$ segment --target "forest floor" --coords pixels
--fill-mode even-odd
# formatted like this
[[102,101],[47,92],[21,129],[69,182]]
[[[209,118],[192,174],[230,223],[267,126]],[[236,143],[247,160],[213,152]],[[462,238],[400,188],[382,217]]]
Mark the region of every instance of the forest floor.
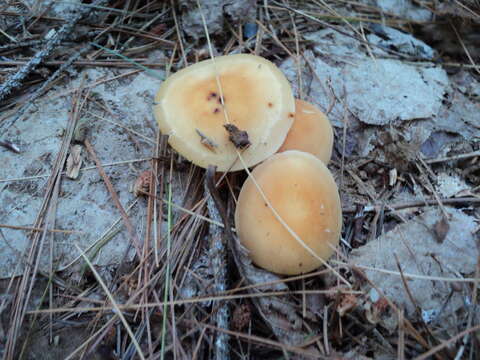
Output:
[[[0,0],[0,354],[5,359],[280,359],[478,359],[480,355],[480,312],[477,304],[480,273],[480,64],[480,4],[476,1],[324,0],[300,1],[124,0],[68,1]],[[331,268],[293,277],[279,276],[256,268],[247,260],[235,261],[237,248],[230,246],[226,255],[220,258],[210,245],[219,225],[207,201],[205,170],[192,165],[171,149],[158,129],[152,110],[154,94],[169,74],[209,57],[239,53],[257,54],[275,62],[291,83],[295,96],[314,103],[327,114],[335,130],[334,152],[329,167],[339,188],[343,211],[343,231],[337,254],[329,262]],[[242,172],[228,173],[219,189],[232,221],[234,203],[246,174]],[[226,291],[219,293],[215,285],[219,267],[227,268]]]

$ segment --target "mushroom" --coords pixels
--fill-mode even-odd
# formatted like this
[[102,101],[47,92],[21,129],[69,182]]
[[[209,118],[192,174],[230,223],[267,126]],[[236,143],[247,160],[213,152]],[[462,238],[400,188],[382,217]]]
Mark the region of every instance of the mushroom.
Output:
[[243,159],[248,167],[255,165],[276,152],[283,142],[294,120],[295,103],[289,82],[280,70],[271,62],[261,57],[244,54],[236,54],[203,61],[179,71],[163,82],[155,98],[154,113],[162,133],[169,135],[169,143],[176,151],[195,164],[205,168],[209,165],[216,165],[218,171],[233,171],[243,169],[243,165],[238,159],[237,151],[241,150]]
[[[242,245],[249,250],[249,254],[253,262],[258,266],[276,273],[290,275],[309,272],[317,268],[332,255],[335,247],[339,242],[342,224],[342,213],[338,190],[332,175],[324,163],[310,153],[293,150],[274,155],[256,167],[251,173],[268,200],[281,218],[299,238],[296,239],[278,219],[265,201],[251,177],[246,180],[240,192],[235,213],[236,230]],[[306,249],[305,245],[318,256],[316,258]]]
[[296,98],[295,103],[296,110],[294,122],[283,144],[279,150],[281,152],[288,150],[298,150],[307,152],[316,156],[326,164],[330,161],[332,153],[333,143],[333,129],[326,115],[314,105],[308,102]]

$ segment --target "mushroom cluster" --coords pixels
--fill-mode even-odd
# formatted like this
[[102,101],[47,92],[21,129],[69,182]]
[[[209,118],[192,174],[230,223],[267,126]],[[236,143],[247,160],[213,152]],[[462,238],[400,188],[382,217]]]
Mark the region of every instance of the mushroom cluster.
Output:
[[241,189],[235,213],[235,227],[241,243],[248,251],[254,264],[275,273],[292,275],[311,271],[323,264],[333,253],[339,242],[342,224],[342,214],[338,190],[332,175],[326,166],[331,158],[333,143],[333,129],[325,114],[312,104],[294,98],[289,82],[280,70],[271,62],[259,56],[241,54],[218,57],[195,64],[179,71],[163,82],[155,98],[154,113],[162,133],[169,135],[169,144],[184,157],[200,167],[215,166],[222,172],[242,170],[246,167],[255,167]]

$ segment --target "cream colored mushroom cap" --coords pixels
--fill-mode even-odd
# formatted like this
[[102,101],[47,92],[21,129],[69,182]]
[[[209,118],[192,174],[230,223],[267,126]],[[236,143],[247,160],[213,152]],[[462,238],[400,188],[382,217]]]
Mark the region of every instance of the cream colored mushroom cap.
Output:
[[[154,113],[162,133],[169,136],[169,144],[183,156],[198,166],[216,165],[218,171],[233,171],[243,169],[243,165],[238,159],[236,148],[230,140],[224,125],[230,123],[247,132],[251,145],[241,153],[248,167],[255,165],[276,152],[283,142],[294,120],[295,104],[290,85],[284,75],[273,63],[259,56],[239,54],[218,57],[213,60],[203,61],[179,71],[163,82],[155,98]],[[218,76],[224,96],[223,102],[217,80]]]
[[279,150],[281,152],[288,150],[298,150],[310,153],[314,155],[326,164],[330,161],[332,153],[334,139],[332,126],[326,115],[314,105],[308,102],[296,98],[295,103],[295,120],[283,144]]
[[[341,235],[342,217],[341,205],[337,187],[332,175],[324,163],[310,153],[292,150],[275,154],[253,170],[252,174],[273,206],[281,217],[309,248],[325,261],[332,255]],[[323,263],[309,253],[288,231],[278,220],[264,201],[253,181],[249,178],[242,187],[235,212],[235,225],[241,244],[249,250],[249,254],[253,262],[260,267],[279,274],[291,275],[309,272],[319,267]]]

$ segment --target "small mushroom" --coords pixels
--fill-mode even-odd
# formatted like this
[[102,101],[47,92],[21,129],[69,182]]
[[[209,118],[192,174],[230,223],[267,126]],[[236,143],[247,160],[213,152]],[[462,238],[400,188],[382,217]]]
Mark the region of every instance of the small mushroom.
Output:
[[[317,256],[325,261],[330,257],[339,241],[342,224],[342,213],[338,190],[332,175],[324,163],[311,154],[294,150],[290,150],[272,156],[253,170],[252,174],[274,209],[295,233]],[[261,195],[250,177],[242,187],[238,200],[235,215],[236,230],[242,245],[248,249],[252,261],[258,266],[279,274],[291,275],[309,272],[319,267],[323,263],[315,257],[296,239],[289,232],[279,221]]]
[[[295,104],[290,85],[283,73],[271,62],[259,56],[242,54],[217,57],[213,60],[205,60],[181,70],[164,81],[155,97],[154,113],[162,133],[169,136],[169,144],[183,156],[195,164],[205,168],[209,165],[216,165],[218,171],[237,170],[243,169],[243,163],[237,160],[239,150],[247,166],[253,166],[275,153],[283,142],[293,122],[295,108]],[[240,147],[232,141],[229,131],[234,125],[245,138]]]
[[279,150],[281,152],[288,150],[298,150],[310,153],[316,156],[326,164],[330,161],[333,147],[333,129],[326,115],[314,105],[308,102],[302,100],[296,99],[295,104],[296,109],[294,122],[283,144]]

